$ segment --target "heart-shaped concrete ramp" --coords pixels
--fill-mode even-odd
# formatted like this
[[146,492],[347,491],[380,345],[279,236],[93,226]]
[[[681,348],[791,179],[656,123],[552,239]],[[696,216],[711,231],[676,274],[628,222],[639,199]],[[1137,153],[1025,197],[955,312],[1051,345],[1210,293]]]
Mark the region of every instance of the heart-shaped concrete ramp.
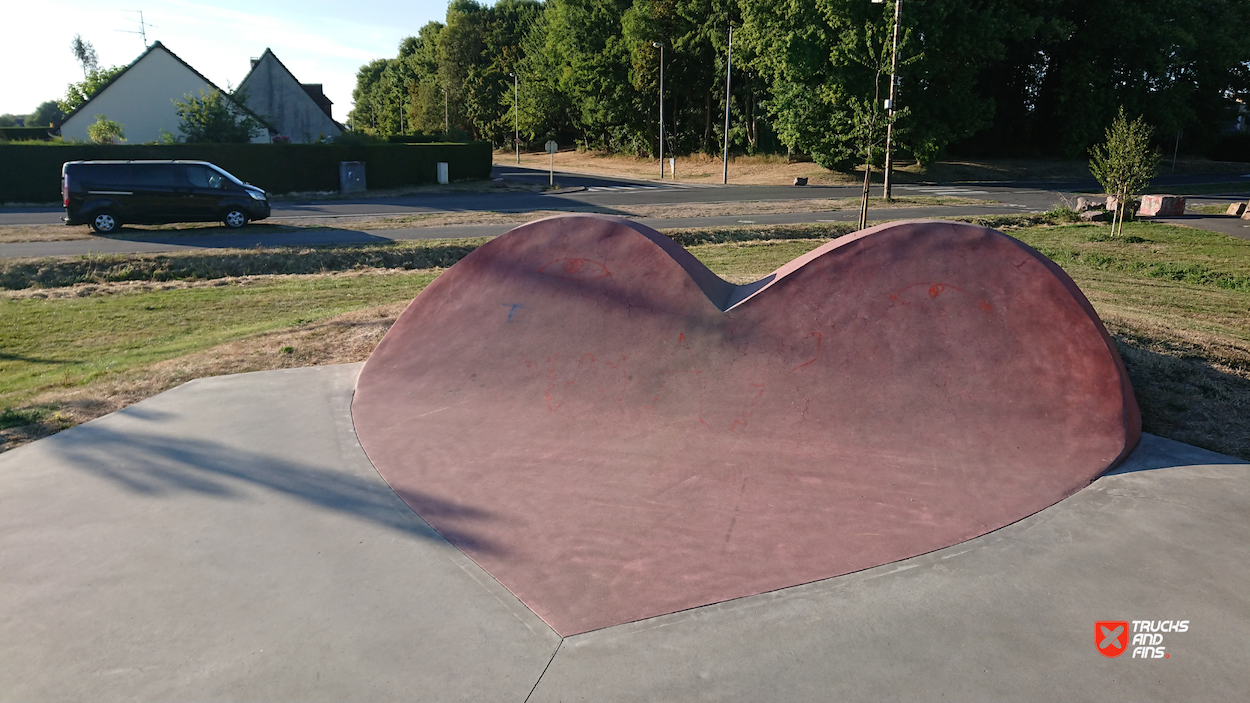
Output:
[[737,286],[722,281],[671,240],[639,224],[608,217],[566,216],[526,224],[477,249],[433,282],[401,316],[360,372],[353,409],[359,439],[382,476],[421,517],[481,565],[563,636],[852,572],[958,543],[1021,519],[1082,488],[1133,449],[1140,435],[1140,418],[1122,363],[1092,307],[1064,272],[1032,248],[993,230],[952,222],[918,221],[882,225],[823,245],[753,285]]

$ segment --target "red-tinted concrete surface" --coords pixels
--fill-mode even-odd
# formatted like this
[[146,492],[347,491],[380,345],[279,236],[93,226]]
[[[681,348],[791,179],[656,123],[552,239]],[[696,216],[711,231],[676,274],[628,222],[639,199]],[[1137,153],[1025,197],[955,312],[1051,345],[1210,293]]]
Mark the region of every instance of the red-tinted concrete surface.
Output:
[[529,223],[479,248],[432,283],[401,316],[360,372],[353,408],[358,437],[380,474],[416,512],[506,586],[563,636],[852,572],[948,546],[1009,524],[1071,495],[1126,455],[1140,437],[1140,418],[1123,366],[1094,311],[1063,271],[1029,247],[992,230],[945,221],[886,224],[824,245],[753,286],[728,285],[664,236],[632,222],[606,217],[566,216]]

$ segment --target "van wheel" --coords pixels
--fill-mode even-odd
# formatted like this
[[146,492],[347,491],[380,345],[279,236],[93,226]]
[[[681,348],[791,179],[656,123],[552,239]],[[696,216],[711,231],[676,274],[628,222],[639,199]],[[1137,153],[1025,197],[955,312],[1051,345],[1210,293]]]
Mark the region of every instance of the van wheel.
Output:
[[240,209],[230,209],[224,214],[223,221],[226,226],[233,229],[239,229],[247,223],[247,217]]
[[108,212],[104,212],[97,215],[91,220],[90,225],[95,232],[101,234],[108,234],[116,231],[120,224],[113,214]]

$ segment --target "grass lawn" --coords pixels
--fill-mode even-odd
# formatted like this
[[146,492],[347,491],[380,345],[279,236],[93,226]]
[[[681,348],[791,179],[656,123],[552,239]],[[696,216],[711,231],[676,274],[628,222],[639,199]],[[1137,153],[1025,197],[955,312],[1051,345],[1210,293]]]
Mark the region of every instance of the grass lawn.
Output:
[[[480,243],[461,240],[362,246],[158,255],[82,257],[57,260],[0,262],[0,444],[8,448],[111,411],[193,378],[233,372],[363,360],[406,304],[444,268]],[[1147,431],[1250,459],[1250,242],[1207,232],[1152,223],[1128,223],[1124,239],[1109,240],[1105,224],[1044,225],[1033,216],[986,220],[1055,259],[1078,282],[1117,339],[1142,406]],[[668,232],[716,272],[735,283],[754,280],[848,229],[843,224],[681,230]]]

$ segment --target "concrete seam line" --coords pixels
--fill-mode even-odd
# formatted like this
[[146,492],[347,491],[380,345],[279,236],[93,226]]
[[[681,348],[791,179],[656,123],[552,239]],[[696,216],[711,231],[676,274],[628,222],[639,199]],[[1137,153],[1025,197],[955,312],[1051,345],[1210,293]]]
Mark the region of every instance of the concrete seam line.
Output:
[[528,701],[534,692],[552,663],[562,645],[566,638],[561,637],[561,638],[551,656],[551,657],[525,699],[525,703],[528,703]]

